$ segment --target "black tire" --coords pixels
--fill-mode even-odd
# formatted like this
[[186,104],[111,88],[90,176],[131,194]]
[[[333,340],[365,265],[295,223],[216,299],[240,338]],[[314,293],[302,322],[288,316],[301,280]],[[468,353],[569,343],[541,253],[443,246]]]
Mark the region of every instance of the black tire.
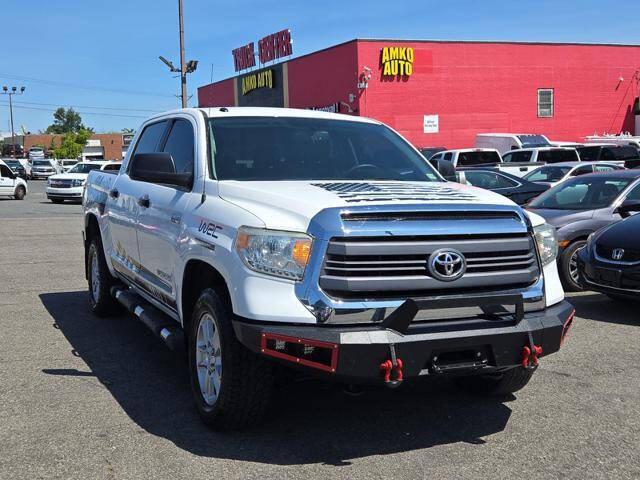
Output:
[[56,198],[49,198],[50,201],[55,204],[60,204],[64,202],[64,199]]
[[515,367],[501,374],[493,375],[480,375],[465,377],[461,377],[456,380],[457,384],[462,388],[473,393],[487,395],[505,395],[513,393],[520,390],[526,386],[532,377],[536,369],[525,369],[521,367]]
[[[205,289],[196,302],[190,324],[188,340],[188,357],[191,388],[198,412],[204,423],[217,430],[235,430],[259,423],[268,408],[274,385],[274,374],[272,364],[246,348],[237,340],[231,322],[231,315],[218,295],[213,289]],[[222,373],[220,377],[220,387],[213,406],[206,402],[201,391],[196,364],[197,344],[197,335],[200,322],[206,313],[213,318],[219,338]]]
[[[111,294],[111,287],[117,283],[116,279],[111,276],[107,266],[100,238],[96,235],[90,242],[87,253],[87,261],[86,266],[87,270],[88,290],[89,305],[92,312],[98,316],[104,317],[118,313],[120,309],[120,305]],[[95,272],[93,266],[94,257],[97,260]],[[93,285],[94,277],[97,282],[97,286],[94,290]]]
[[560,256],[560,269],[561,279],[563,286],[566,291],[575,292],[583,290],[582,286],[578,283],[576,278],[573,276],[575,265],[574,263],[576,259],[577,252],[586,245],[586,240],[579,240],[573,242],[564,250]]
[[26,195],[26,191],[24,186],[20,185],[16,188],[15,192],[14,197],[16,200],[22,200],[24,199]]

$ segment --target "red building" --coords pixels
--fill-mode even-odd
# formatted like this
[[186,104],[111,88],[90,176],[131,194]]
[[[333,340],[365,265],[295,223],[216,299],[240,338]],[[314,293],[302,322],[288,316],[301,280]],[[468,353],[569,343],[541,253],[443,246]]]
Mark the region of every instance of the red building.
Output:
[[477,132],[543,133],[553,140],[582,141],[584,136],[599,133],[634,132],[640,74],[640,45],[619,45],[554,43],[364,40],[357,39],[277,64],[264,66],[231,78],[200,87],[198,93],[199,106],[270,106],[324,109],[372,117],[390,125],[418,146],[441,145],[451,148],[472,146]]

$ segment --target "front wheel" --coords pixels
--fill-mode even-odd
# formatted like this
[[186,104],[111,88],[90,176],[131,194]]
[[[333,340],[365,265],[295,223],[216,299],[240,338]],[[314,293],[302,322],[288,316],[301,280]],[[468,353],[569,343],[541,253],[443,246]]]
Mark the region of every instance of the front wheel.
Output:
[[586,241],[582,240],[578,240],[570,244],[563,252],[560,256],[560,270],[562,283],[565,290],[573,292],[582,291],[583,289],[579,282],[578,261],[578,252],[586,245]]
[[233,430],[256,424],[263,416],[269,404],[273,388],[273,367],[268,361],[250,351],[237,340],[231,322],[231,315],[214,289],[205,289],[197,300],[190,324],[188,351],[191,388],[198,412],[205,423],[218,430]]
[[104,255],[100,238],[96,237],[91,240],[87,254],[87,275],[89,291],[89,305],[93,313],[102,317],[116,313],[119,309],[119,304],[111,294],[110,289],[116,282],[109,272]]
[[527,369],[520,367],[515,367],[502,373],[493,375],[479,375],[459,378],[455,380],[461,388],[476,393],[488,395],[505,395],[513,393],[525,387],[531,379],[535,369]]
[[26,195],[26,190],[24,186],[21,185],[17,187],[15,191],[14,198],[17,200],[23,200]]

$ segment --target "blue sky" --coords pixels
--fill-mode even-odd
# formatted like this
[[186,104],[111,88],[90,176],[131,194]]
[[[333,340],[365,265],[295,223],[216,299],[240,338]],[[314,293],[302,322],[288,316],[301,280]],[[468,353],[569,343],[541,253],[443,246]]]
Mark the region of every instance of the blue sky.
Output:
[[[124,127],[136,128],[146,115],[178,106],[179,79],[173,77],[157,57],[161,54],[178,64],[177,0],[59,0],[2,0],[0,84],[26,86],[25,95],[14,98],[17,106],[14,110],[16,129],[23,125],[33,133],[47,127],[57,106],[73,106],[82,113],[84,122],[98,131],[118,131]],[[389,38],[640,43],[637,21],[637,2],[628,0],[615,3],[616,14],[612,15],[605,2],[565,0],[477,1],[432,1],[428,0],[396,1],[300,0],[254,1],[184,0],[187,59],[199,59],[198,70],[189,77],[190,106],[196,103],[196,87],[210,82],[212,65],[213,77],[217,81],[233,74],[231,49],[285,28],[291,28],[295,56],[355,38]],[[8,98],[0,95],[0,131],[8,131]]]

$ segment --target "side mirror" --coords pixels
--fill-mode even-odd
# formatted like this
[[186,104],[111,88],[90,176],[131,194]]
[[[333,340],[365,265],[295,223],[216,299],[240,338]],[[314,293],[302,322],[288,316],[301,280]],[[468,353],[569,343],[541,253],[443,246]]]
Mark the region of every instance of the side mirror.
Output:
[[632,212],[640,212],[640,200],[626,200],[613,212],[619,214],[622,218],[626,218],[630,216]]
[[172,156],[167,153],[142,153],[135,154],[131,160],[130,173],[131,178],[138,181],[168,185],[184,188],[191,188],[193,183],[193,175],[190,173],[180,173],[176,172],[175,165]]
[[452,162],[447,160],[436,160],[437,164],[436,168],[441,175],[448,181],[457,181],[455,168]]

